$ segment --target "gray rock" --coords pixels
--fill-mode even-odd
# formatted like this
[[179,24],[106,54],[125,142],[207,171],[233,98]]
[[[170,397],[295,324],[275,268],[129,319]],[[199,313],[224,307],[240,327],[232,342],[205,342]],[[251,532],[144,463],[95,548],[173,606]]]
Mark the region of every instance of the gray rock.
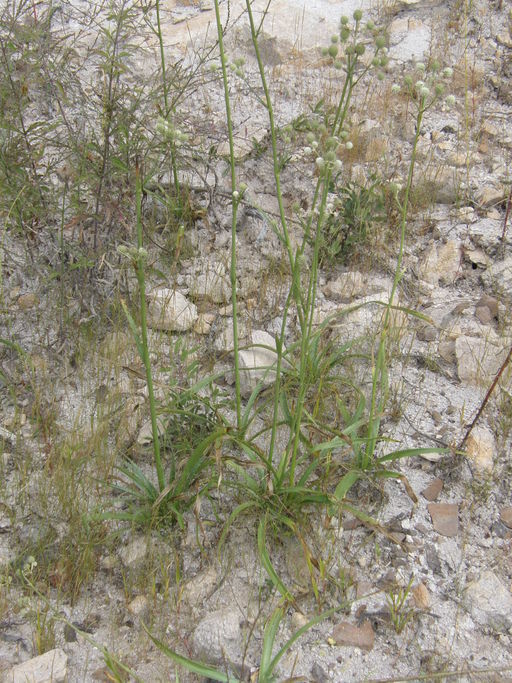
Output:
[[512,627],[512,596],[509,591],[492,571],[488,570],[482,573],[479,579],[469,584],[464,593],[465,603],[474,620],[483,625],[487,625],[499,631],[505,632]]
[[207,258],[198,260],[195,264],[194,272],[188,276],[189,296],[194,299],[201,300],[205,300],[220,304],[229,302],[231,295],[231,291],[229,278],[227,274],[225,266],[219,262],[215,262]]
[[212,665],[230,665],[240,676],[242,665],[243,646],[242,631],[240,625],[240,612],[231,608],[225,608],[209,614],[200,621],[193,634],[193,648],[196,657]]
[[512,255],[501,261],[493,264],[482,276],[484,283],[490,287],[497,290],[502,293],[510,299],[512,298]]
[[496,450],[496,443],[493,433],[485,427],[475,427],[472,431],[468,438],[466,448],[467,454],[473,465],[476,472],[480,474],[492,472]]
[[403,62],[413,59],[421,59],[425,53],[429,50],[431,39],[431,30],[429,26],[421,21],[407,16],[396,18],[390,25],[388,30],[391,44],[390,52],[390,56],[398,61]]
[[260,381],[265,386],[269,386],[275,382],[276,373],[275,368],[277,361],[277,355],[275,341],[273,337],[265,331],[260,330],[256,330],[251,333],[252,342],[252,346],[239,352],[241,393],[244,397],[248,397]]
[[440,246],[433,244],[423,258],[418,266],[417,272],[419,278],[431,284],[437,285],[439,282],[452,283],[456,280],[460,273],[461,251],[460,244],[454,240],[450,240],[445,244]]
[[461,335],[455,341],[455,350],[457,361],[457,371],[460,380],[472,384],[481,385],[488,385],[497,373],[507,354],[507,349],[503,347],[495,334],[489,334],[486,339]]
[[3,680],[7,683],[64,683],[67,678],[67,656],[62,649],[58,648],[49,651],[40,656],[31,659],[15,666],[8,672]]
[[147,546],[147,537],[137,537],[119,550],[119,555],[121,560],[125,567],[130,568],[134,568],[143,564],[147,556],[148,551]]
[[348,302],[367,293],[365,280],[360,272],[355,271],[343,273],[334,279],[329,281],[322,290],[325,296],[329,299],[342,302]]
[[148,320],[148,326],[154,329],[173,331],[185,331],[191,329],[195,323],[198,316],[196,306],[187,300],[185,296],[179,292],[168,288],[159,288],[148,294],[149,311]]
[[[481,220],[477,221],[472,224],[469,230],[472,242],[477,246],[487,249],[495,248],[500,244],[503,226],[502,221],[489,218],[484,218]],[[465,224],[464,226],[460,226],[463,231],[467,231],[467,227]]]

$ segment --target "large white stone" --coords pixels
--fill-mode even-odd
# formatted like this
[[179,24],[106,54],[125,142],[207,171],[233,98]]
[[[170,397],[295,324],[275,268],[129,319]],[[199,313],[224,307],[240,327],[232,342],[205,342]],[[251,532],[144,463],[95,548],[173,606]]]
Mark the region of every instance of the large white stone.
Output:
[[456,240],[451,240],[442,245],[433,244],[418,266],[418,276],[424,281],[436,285],[441,282],[448,283],[453,283],[460,273],[461,251],[460,245]]
[[499,631],[506,631],[512,627],[512,594],[492,571],[488,570],[482,573],[479,579],[469,584],[464,593],[464,600],[473,617],[478,623],[490,626]]
[[407,16],[397,18],[389,25],[389,33],[391,46],[390,51],[390,56],[400,61],[407,61],[413,59],[421,59],[429,51],[431,40],[431,31],[430,27],[421,21]]
[[67,678],[67,656],[62,649],[57,648],[13,667],[8,673],[4,679],[5,683],[64,683]]
[[455,348],[459,380],[472,384],[489,386],[503,363],[507,354],[507,350],[499,341],[496,335],[489,334],[487,338],[480,338],[461,335],[455,341]]
[[248,397],[259,383],[262,382],[264,386],[268,386],[275,382],[276,374],[275,368],[277,361],[277,356],[275,340],[268,332],[257,330],[252,332],[251,336],[252,340],[252,345],[248,348],[239,351],[240,376],[241,392],[244,397]]
[[480,474],[488,473],[492,471],[496,446],[494,435],[490,430],[484,427],[475,427],[468,438],[466,449],[468,457],[471,461],[476,471]]
[[191,329],[197,320],[198,315],[196,306],[188,300],[184,295],[177,291],[167,288],[161,288],[151,292],[148,296],[149,307],[148,326],[154,329],[173,331],[185,331]]
[[231,297],[231,290],[229,278],[227,274],[225,266],[221,263],[212,261],[206,258],[200,260],[196,265],[196,272],[189,276],[188,280],[189,288],[189,296],[194,299],[210,301],[216,303],[227,303]]

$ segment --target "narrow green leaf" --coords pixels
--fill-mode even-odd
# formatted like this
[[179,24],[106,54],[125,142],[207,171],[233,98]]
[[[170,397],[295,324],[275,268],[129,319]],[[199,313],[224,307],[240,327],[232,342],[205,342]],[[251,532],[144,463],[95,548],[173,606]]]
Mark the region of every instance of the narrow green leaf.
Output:
[[261,561],[269,577],[276,588],[287,601],[294,602],[293,597],[281,580],[275,570],[272,564],[266,548],[265,540],[267,515],[261,519],[258,528],[258,549]]

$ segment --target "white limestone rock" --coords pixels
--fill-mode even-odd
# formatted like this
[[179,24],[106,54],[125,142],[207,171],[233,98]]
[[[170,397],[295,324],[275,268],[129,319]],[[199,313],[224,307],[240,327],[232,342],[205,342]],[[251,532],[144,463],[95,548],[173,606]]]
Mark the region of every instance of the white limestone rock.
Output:
[[170,331],[187,331],[193,327],[198,317],[196,306],[192,303],[181,293],[168,288],[159,288],[148,294],[149,311],[148,320],[148,326],[154,329]]

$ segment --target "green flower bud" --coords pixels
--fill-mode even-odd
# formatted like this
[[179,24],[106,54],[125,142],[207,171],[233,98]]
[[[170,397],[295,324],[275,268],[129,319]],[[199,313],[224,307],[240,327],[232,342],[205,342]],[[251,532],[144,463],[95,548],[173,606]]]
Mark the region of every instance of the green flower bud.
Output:
[[377,78],[379,81],[383,81],[385,77],[385,76],[384,72],[381,71],[377,73]]
[[386,44],[386,40],[384,36],[382,35],[378,35],[375,40],[375,44],[378,49],[380,49],[384,48]]
[[350,133],[346,130],[342,130],[340,133],[340,137],[342,140],[346,140],[348,138],[349,134]]
[[325,167],[325,162],[323,158],[321,157],[317,157],[315,161],[316,165],[320,171],[323,171]]
[[453,75],[453,69],[450,67],[446,67],[443,71],[443,76],[446,78],[451,78]]
[[430,91],[428,87],[424,86],[421,89],[420,87],[419,93],[422,98],[428,97],[428,96],[430,93]]
[[361,43],[358,43],[355,47],[355,51],[358,56],[360,56],[364,55],[365,51],[365,45]]
[[363,14],[363,13],[360,9],[356,9],[353,14],[353,17],[356,22],[357,22],[361,21]]
[[233,201],[236,202],[238,201],[240,197],[240,193],[236,190],[234,192],[233,190],[232,197]]
[[337,44],[339,39],[338,35],[332,35],[331,38],[331,43],[333,44]]
[[381,67],[385,67],[387,66],[389,62],[389,58],[387,55],[383,54],[380,58],[379,62]]
[[435,92],[436,96],[438,96],[442,95],[445,89],[445,88],[444,84],[440,83],[437,83],[435,86]]
[[350,44],[345,47],[345,52],[347,55],[351,55],[354,54],[355,50],[355,46],[351,44]]
[[416,65],[416,70],[422,72],[424,72],[426,68],[424,63],[422,62],[418,62]]
[[334,149],[338,146],[339,142],[337,138],[333,136],[334,137],[329,137],[326,142],[326,145],[328,149]]
[[328,49],[328,54],[333,58],[337,56],[338,52],[338,46],[334,44],[332,44]]
[[341,160],[337,159],[336,160],[334,163],[334,169],[337,171],[341,171],[342,167],[342,163]]
[[366,26],[367,30],[372,31],[375,29],[375,23],[371,20],[367,22]]
[[345,148],[348,150],[354,149],[353,148],[353,143],[351,141],[347,141],[345,144]]
[[432,72],[434,73],[438,72],[440,68],[440,64],[438,60],[433,60],[430,67]]
[[336,60],[333,64],[334,68],[338,70],[341,70],[343,66],[342,62],[338,60]]
[[412,78],[410,75],[406,75],[404,78],[404,82],[406,86],[411,87],[413,83]]
[[395,84],[392,85],[391,90],[394,94],[400,93],[401,89],[400,85],[395,83]]
[[452,95],[448,95],[446,98],[445,102],[448,107],[451,107],[455,105],[455,97]]
[[322,124],[320,124],[318,129],[321,135],[326,135],[328,131],[326,126],[323,122]]
[[347,26],[340,31],[340,35],[341,41],[345,43],[348,39],[350,35],[350,30]]
[[331,151],[326,152],[325,156],[325,160],[328,162],[334,162],[336,159],[336,155],[334,151],[333,150],[329,150]]
[[347,25],[349,21],[349,19],[346,15],[342,15],[340,19],[340,23],[343,27],[343,25]]
[[306,135],[306,140],[310,143],[311,143],[315,140],[315,136],[313,132],[308,132],[307,137]]
[[322,57],[323,56],[327,56],[328,54],[328,49],[327,47],[323,47],[321,50]]

